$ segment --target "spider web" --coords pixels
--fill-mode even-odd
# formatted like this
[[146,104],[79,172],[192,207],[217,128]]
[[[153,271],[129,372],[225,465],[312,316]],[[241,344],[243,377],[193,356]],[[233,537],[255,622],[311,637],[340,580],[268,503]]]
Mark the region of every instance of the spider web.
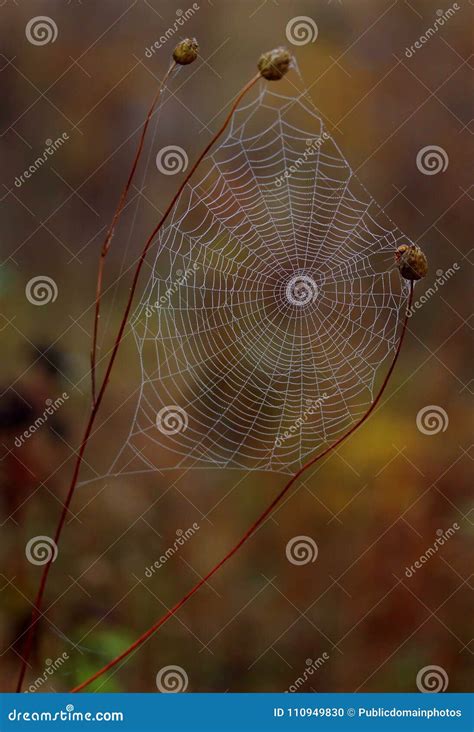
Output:
[[227,467],[292,472],[313,452],[330,444],[366,412],[373,398],[377,373],[396,346],[409,288],[394,267],[394,249],[408,240],[379,207],[359,181],[306,95],[288,97],[272,92],[265,83],[251,102],[237,111],[226,139],[208,155],[178,200],[166,225],[154,243],[155,262],[131,323],[140,358],[142,378],[139,398],[129,437],[110,470],[134,472],[184,467]]

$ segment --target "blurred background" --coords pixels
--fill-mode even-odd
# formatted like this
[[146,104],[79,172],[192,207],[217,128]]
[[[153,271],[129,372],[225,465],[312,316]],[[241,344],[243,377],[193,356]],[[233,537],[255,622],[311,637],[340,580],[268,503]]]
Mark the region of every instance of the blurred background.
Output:
[[[309,93],[335,140],[368,190],[395,223],[428,254],[431,272],[416,290],[415,299],[442,280],[410,320],[406,346],[381,408],[357,434],[307,475],[237,556],[144,646],[92,687],[102,691],[156,691],[164,668],[176,665],[188,691],[416,691],[426,667],[434,666],[448,691],[469,691],[468,671],[472,664],[472,532],[470,412],[472,388],[471,292],[472,132],[472,6],[468,2],[440,5],[420,0],[351,0],[315,2],[202,0],[194,6],[156,0],[40,2],[0,2],[1,74],[1,248],[0,557],[1,689],[10,690],[19,666],[22,639],[41,571],[24,553],[32,537],[53,536],[90,406],[89,360],[96,272],[101,244],[129,170],[141,124],[177,41],[185,35],[198,38],[201,58],[174,78],[149,141],[109,258],[100,339],[100,358],[109,353],[131,283],[131,266],[182,177],[159,175],[153,160],[159,147],[177,143],[194,160],[220,124],[231,101],[254,72],[260,52],[284,43],[292,49]],[[230,470],[180,471],[101,479],[130,427],[140,375],[133,338],[128,330],[85,461],[82,477],[51,574],[26,686],[35,691],[66,691],[121,651],[170,607],[231,547],[284,484],[284,475]],[[286,25],[298,15],[312,19],[318,30],[308,42],[288,43]],[[40,307],[26,296],[28,283],[38,276],[50,278],[50,301]],[[295,565],[286,549],[295,537],[303,537],[312,550],[311,561]],[[434,145],[441,169],[419,169],[418,153]],[[31,19],[48,16],[50,39],[32,36]],[[48,407],[54,413],[25,440],[18,439]],[[52,144],[55,151],[29,177],[23,175]],[[158,48],[153,46],[183,16],[185,23]],[[426,406],[436,416],[423,424],[418,417]]]

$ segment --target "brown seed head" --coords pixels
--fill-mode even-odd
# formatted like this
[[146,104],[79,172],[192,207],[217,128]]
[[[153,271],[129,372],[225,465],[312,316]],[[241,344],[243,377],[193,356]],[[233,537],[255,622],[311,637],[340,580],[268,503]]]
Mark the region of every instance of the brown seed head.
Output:
[[186,65],[195,61],[198,55],[199,46],[195,38],[187,38],[178,43],[173,52],[173,58],[176,63],[182,65]]
[[418,246],[414,245],[401,245],[396,249],[395,259],[397,266],[402,277],[408,280],[419,280],[426,276],[428,269],[428,264],[426,256]]
[[262,77],[268,80],[279,80],[287,73],[292,59],[290,52],[285,47],[280,47],[262,54],[258,63],[258,68]]

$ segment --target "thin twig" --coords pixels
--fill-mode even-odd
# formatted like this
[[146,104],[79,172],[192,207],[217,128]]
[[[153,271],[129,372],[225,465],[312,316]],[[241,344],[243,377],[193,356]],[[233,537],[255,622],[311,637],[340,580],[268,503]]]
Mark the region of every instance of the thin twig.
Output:
[[[92,404],[90,413],[79,449],[71,481],[54,537],[54,542],[58,545],[76,486],[84,454],[88,443],[98,410],[102,401],[125,329],[142,267],[149,249],[155,237],[160,230],[183,190],[205,156],[227,128],[240,102],[245,95],[257,82],[261,77],[257,73],[242,89],[236,98],[224,122],[200,155],[186,176],[161,219],[147,240],[138,262],[133,279],[124,313],[115,340],[104,378],[96,399]],[[27,635],[22,654],[22,662],[16,691],[20,693],[29,659],[31,653],[35,627],[41,615],[41,608],[47,580],[53,559],[53,554],[44,566],[38,591],[34,602],[31,619],[27,631]]]
[[143,147],[148,127],[158,101],[171,74],[177,66],[176,62],[173,62],[164,77],[159,86],[146,117],[135,156],[129,176],[125,186],[121,194],[120,199],[103,243],[100,255],[98,270],[95,301],[95,310],[91,354],[91,368],[92,400],[94,404],[96,400],[96,375],[97,345],[104,270],[105,264],[105,260],[110,249],[111,243],[116,226],[125,204],[127,196],[134,178]]
[[303,473],[329,453],[334,450],[363,424],[367,420],[378,404],[386,388],[397,362],[406,333],[409,314],[413,298],[413,282],[410,282],[410,290],[407,304],[407,308],[398,345],[392,361],[378,393],[366,413],[346,433],[330,446],[309,460],[295,473],[269,505],[244,534],[234,547],[201,579],[165,614],[124,651],[95,673],[70,691],[79,692],[116,665],[133,651],[138,648],[162,626],[219,570],[257,530],[281,501],[293,485]]

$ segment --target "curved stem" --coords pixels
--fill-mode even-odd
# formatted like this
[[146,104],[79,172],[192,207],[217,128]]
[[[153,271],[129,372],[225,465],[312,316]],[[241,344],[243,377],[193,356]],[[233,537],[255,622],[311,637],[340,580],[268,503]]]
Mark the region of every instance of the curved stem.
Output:
[[201,579],[164,615],[123,652],[83,682],[70,691],[79,692],[95,680],[114,667],[131,653],[138,648],[175,614],[240,548],[255,532],[263,523],[281,501],[301,475],[330,452],[334,450],[363,424],[367,420],[378,404],[386,388],[397,362],[406,333],[409,314],[413,298],[413,282],[410,282],[410,290],[407,304],[407,308],[397,348],[390,366],[378,392],[367,412],[343,435],[333,444],[307,461],[291,478],[284,486],[273,500],[248,529],[234,547]]
[[[155,237],[160,230],[183,190],[205,156],[227,128],[242,98],[257,82],[261,77],[257,73],[240,91],[222,125],[200,155],[184,179],[175,195],[155,228],[147,240],[139,259],[132,282],[128,298],[101,387],[95,400],[92,405],[91,411],[79,449],[71,481],[53,540],[58,544],[66,519],[76,486],[84,453],[89,440],[94,422],[108,384],[110,376],[126,326],[142,267],[149,249]],[[22,662],[16,692],[21,691],[27,665],[31,652],[35,627],[40,617],[45,588],[52,562],[53,556],[44,566],[37,595],[35,599],[30,622],[27,631],[27,635],[22,654]]]
[[96,375],[97,345],[104,270],[106,257],[109,252],[114,231],[125,204],[126,199],[133,181],[142,151],[148,127],[158,101],[172,72],[177,66],[176,62],[173,62],[161,82],[155,95],[145,120],[139,142],[128,179],[122,192],[111,223],[102,246],[99,262],[96,288],[94,321],[91,354],[91,371],[92,393],[92,402],[95,403],[96,399]]

